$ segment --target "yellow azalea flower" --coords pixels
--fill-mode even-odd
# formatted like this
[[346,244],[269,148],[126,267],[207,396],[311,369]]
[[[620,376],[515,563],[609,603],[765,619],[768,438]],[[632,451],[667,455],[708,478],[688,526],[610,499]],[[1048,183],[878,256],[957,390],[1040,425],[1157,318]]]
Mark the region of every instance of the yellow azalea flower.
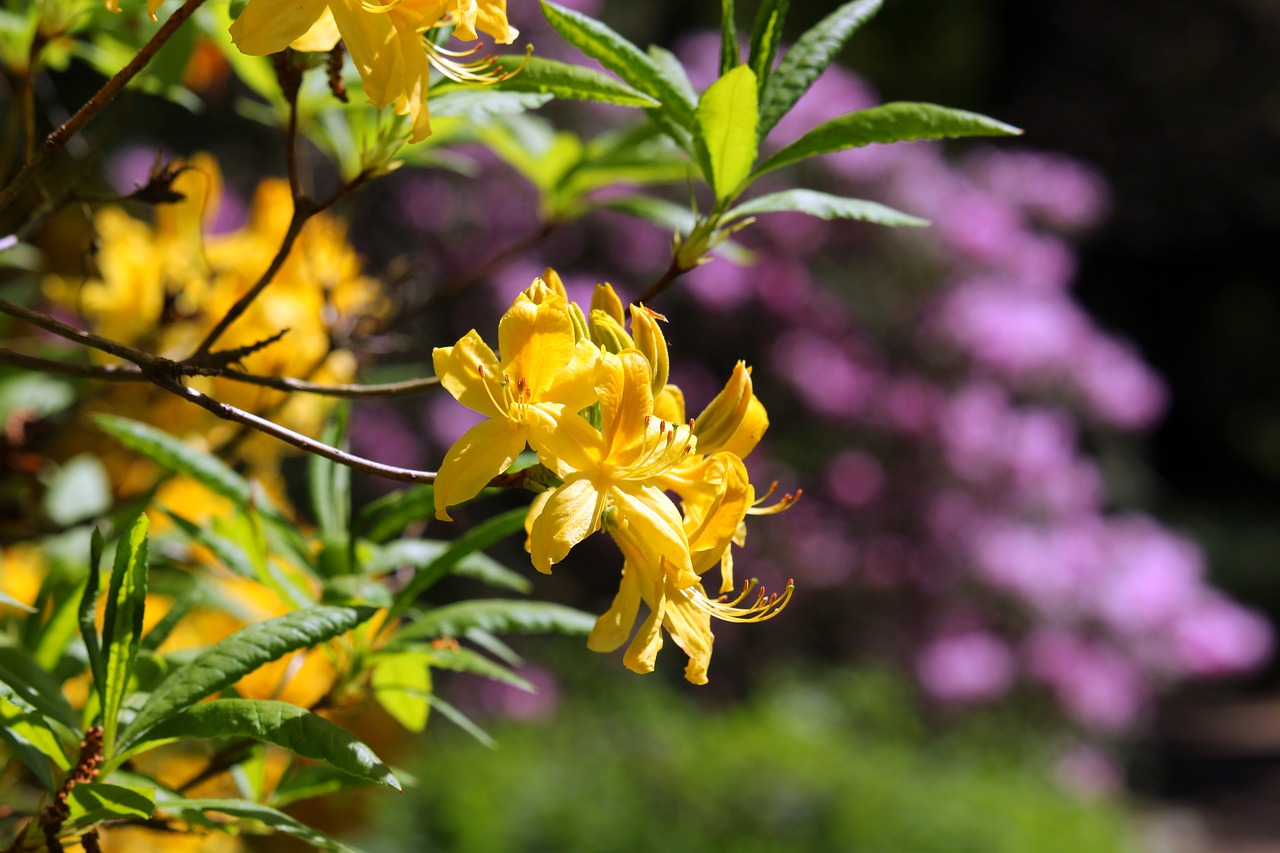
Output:
[[467,41],[475,40],[480,30],[502,44],[511,43],[519,33],[507,21],[505,0],[250,0],[230,29],[232,39],[243,54],[268,55],[292,46],[299,50],[326,51],[334,47],[340,36],[363,81],[367,97],[380,108],[394,103],[396,114],[412,116],[414,143],[430,134],[426,97],[432,67],[459,81],[493,79],[475,66],[458,62],[456,58],[470,55],[436,47],[427,32],[446,22],[454,24],[454,36]]
[[[625,558],[620,589],[610,609],[598,619],[588,639],[588,648],[605,653],[620,647],[630,635],[642,599],[651,611],[624,654],[624,665],[636,672],[651,672],[662,643],[662,628],[690,658],[684,675],[691,683],[706,684],[713,640],[711,617],[734,622],[762,621],[775,615],[790,601],[791,586],[782,597],[766,598],[762,589],[753,603],[745,607],[737,606],[752,591],[749,583],[737,600],[709,599],[701,583],[683,584],[680,571],[648,545],[624,519],[610,517],[607,527]],[[739,527],[755,498],[742,461],[732,454],[721,452],[712,457],[720,487],[716,500],[697,517],[686,514],[683,525],[689,542],[692,570],[700,575],[716,565],[734,541]]]
[[594,403],[599,350],[588,340],[575,340],[574,327],[563,298],[540,281],[519,296],[499,323],[499,358],[473,329],[453,346],[433,350],[433,366],[442,386],[463,404],[489,418],[467,431],[449,451],[438,472],[434,489],[436,514],[441,520],[451,520],[447,508],[474,497],[490,479],[508,469],[538,426],[540,434],[554,432],[557,420],[582,421],[576,413]]
[[529,532],[533,565],[545,573],[577,543],[599,529],[606,510],[613,511],[681,573],[677,581],[682,587],[696,582],[680,512],[655,481],[690,455],[695,441],[687,425],[673,426],[653,416],[650,363],[639,350],[628,349],[617,355],[601,354],[600,430],[572,413],[538,426],[540,432],[531,441],[543,464],[564,481],[542,504]]

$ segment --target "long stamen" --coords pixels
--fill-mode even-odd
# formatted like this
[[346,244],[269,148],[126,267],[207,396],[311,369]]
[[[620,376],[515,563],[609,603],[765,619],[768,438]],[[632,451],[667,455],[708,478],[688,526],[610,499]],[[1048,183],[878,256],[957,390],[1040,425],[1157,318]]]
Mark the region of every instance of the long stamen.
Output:
[[728,596],[721,596],[717,599],[710,599],[696,589],[688,589],[683,591],[695,606],[724,621],[739,623],[749,623],[765,621],[774,617],[786,607],[794,593],[794,580],[789,580],[785,592],[780,596],[776,594],[768,595],[763,587],[759,588],[755,601],[747,606],[738,606],[757,584],[754,580],[745,581],[742,592],[734,600],[726,600]]
[[775,514],[787,510],[801,498],[803,490],[799,489],[794,493],[787,493],[774,504],[767,506],[761,506],[764,500],[771,496],[777,485],[776,481],[770,486],[769,490],[754,503],[746,512],[752,515],[764,515]]
[[[499,402],[489,382],[489,377],[487,372],[483,366],[479,366],[477,370],[483,387],[490,400],[498,411],[504,413],[509,411],[510,405],[509,399],[505,402]],[[505,392],[505,388],[507,381],[505,377],[499,384],[504,388],[504,401],[508,396]]]

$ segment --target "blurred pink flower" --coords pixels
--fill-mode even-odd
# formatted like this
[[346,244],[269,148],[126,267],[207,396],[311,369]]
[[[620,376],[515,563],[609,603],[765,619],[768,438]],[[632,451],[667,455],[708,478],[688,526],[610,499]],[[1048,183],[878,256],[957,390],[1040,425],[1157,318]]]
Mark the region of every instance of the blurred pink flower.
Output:
[[916,667],[917,675],[924,689],[936,699],[949,702],[977,702],[997,698],[1008,691],[1014,676],[1014,657],[1007,644],[990,632],[975,630],[939,638],[926,645],[917,657]]

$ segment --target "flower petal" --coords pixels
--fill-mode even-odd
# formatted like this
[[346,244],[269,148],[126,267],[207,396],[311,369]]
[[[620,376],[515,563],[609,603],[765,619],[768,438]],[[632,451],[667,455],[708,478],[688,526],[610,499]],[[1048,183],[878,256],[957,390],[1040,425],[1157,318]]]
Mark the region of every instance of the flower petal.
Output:
[[690,658],[685,671],[685,678],[693,684],[706,684],[714,636],[711,630],[711,617],[709,613],[695,606],[688,596],[700,595],[705,596],[705,592],[699,583],[683,590],[667,589],[667,598],[663,616],[663,625],[676,643]]
[[[536,419],[528,417],[529,429],[528,439],[531,446],[538,454],[541,463],[563,479],[570,474],[596,471],[603,456],[603,440],[598,430],[580,416],[567,410],[562,410],[555,415]],[[548,407],[530,407],[546,413]]]
[[400,36],[390,14],[369,12],[364,7],[362,0],[331,0],[329,5],[346,47],[362,79],[366,96],[377,106],[384,107],[396,100],[404,91],[404,70],[401,64],[401,55],[395,42]]
[[603,433],[608,456],[616,459],[626,457],[628,449],[641,443],[646,433],[646,421],[653,413],[653,398],[651,388],[651,372],[648,360],[638,350],[628,349],[613,357],[602,353],[602,362],[610,365],[609,372],[604,375],[604,381],[599,387]]
[[572,323],[561,300],[556,297],[535,305],[523,292],[499,321],[499,352],[503,360],[504,370],[509,372],[514,380],[524,379],[535,401],[548,400],[545,393],[576,354]]
[[304,35],[293,41],[290,46],[294,50],[304,52],[327,52],[333,49],[341,38],[336,22],[331,11],[327,8]]
[[629,562],[624,563],[619,589],[608,611],[598,618],[589,636],[587,643],[589,649],[599,652],[612,652],[626,642],[634,626],[641,598],[640,583],[638,577],[638,569]]
[[229,30],[233,42],[241,52],[247,55],[266,55],[282,51],[295,40],[303,36],[320,17],[328,4],[327,0],[297,0],[287,3],[274,2],[270,0],[250,0],[233,23]]
[[583,338],[575,345],[572,357],[568,364],[556,373],[544,395],[545,400],[562,404],[567,412],[575,413],[595,403],[597,399],[596,383],[600,361],[600,349],[588,340]]
[[634,536],[650,550],[668,559],[679,574],[678,586],[685,586],[698,580],[692,566],[688,543],[680,514],[669,497],[658,488],[630,483],[614,484],[609,493],[609,499],[618,507],[621,516],[632,529]]
[[594,532],[599,515],[598,510],[602,496],[588,478],[569,479],[553,492],[535,521],[531,533],[531,557],[534,568],[548,574],[551,566],[565,557],[573,546]]
[[501,374],[497,357],[474,329],[452,346],[433,349],[433,364],[435,373],[442,386],[460,402],[473,410],[492,418],[506,418],[507,413],[495,403],[495,397],[501,398],[500,388]]
[[661,627],[665,602],[665,598],[650,603],[653,609],[624,654],[623,663],[628,669],[641,674],[652,672],[655,668],[656,656],[662,645]]
[[525,445],[525,429],[504,419],[491,419],[482,422],[468,430],[450,449],[437,474],[434,486],[436,517],[441,520],[451,521],[446,508],[471,499],[495,476],[505,471],[513,462]]

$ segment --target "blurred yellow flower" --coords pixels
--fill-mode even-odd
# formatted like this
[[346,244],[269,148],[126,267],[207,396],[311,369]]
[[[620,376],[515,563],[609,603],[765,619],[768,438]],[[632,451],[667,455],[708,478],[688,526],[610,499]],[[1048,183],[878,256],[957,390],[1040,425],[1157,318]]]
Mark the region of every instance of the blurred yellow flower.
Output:
[[469,42],[476,39],[480,30],[501,44],[512,43],[519,33],[507,21],[505,0],[296,0],[250,0],[231,26],[232,41],[247,55],[270,55],[291,46],[298,50],[327,51],[341,38],[356,65],[369,100],[381,108],[393,103],[397,114],[411,116],[413,127],[411,141],[419,141],[431,133],[426,101],[432,67],[459,81],[487,79],[475,66],[456,61],[471,54],[441,48],[430,38],[430,31],[447,23],[454,26],[454,35]]

